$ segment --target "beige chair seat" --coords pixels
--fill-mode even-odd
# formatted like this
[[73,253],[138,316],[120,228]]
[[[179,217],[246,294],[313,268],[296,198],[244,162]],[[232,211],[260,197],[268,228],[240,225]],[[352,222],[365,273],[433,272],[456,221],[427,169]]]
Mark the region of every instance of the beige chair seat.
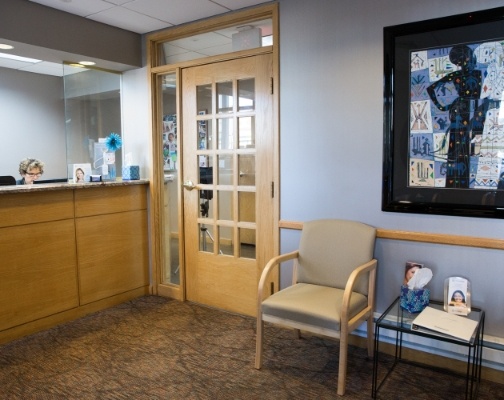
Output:
[[[312,325],[326,329],[339,331],[341,318],[339,305],[342,303],[344,290],[336,288],[302,283],[298,283],[272,295],[262,302],[262,306],[263,314],[265,314],[264,320],[268,321],[270,316],[303,324]],[[366,307],[368,303],[367,297],[359,293],[353,293],[351,297],[349,309],[351,318]]]

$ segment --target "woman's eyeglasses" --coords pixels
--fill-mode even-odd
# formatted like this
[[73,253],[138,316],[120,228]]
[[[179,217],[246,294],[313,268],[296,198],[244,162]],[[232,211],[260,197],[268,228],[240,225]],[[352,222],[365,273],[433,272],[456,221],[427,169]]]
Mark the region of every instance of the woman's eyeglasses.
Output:
[[40,176],[43,174],[39,172],[37,173],[32,173],[26,172],[25,175],[27,175],[31,177]]

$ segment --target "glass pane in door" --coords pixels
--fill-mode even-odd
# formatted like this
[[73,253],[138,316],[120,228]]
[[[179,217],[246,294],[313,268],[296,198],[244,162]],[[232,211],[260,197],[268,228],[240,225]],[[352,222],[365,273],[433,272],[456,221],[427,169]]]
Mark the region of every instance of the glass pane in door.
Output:
[[226,255],[233,256],[234,252],[233,241],[233,228],[229,227],[219,226],[219,255]]
[[255,148],[255,121],[253,116],[246,117],[238,117],[238,147],[241,149],[248,149]]
[[178,195],[179,179],[178,162],[178,139],[176,105],[176,73],[170,73],[160,77],[159,83],[162,89],[161,113],[162,117],[160,122],[162,129],[162,155],[164,176],[163,195],[164,212],[162,216],[163,224],[163,233],[164,237],[163,244],[164,262],[162,276],[162,283],[166,283],[180,285],[179,252]]
[[255,192],[238,192],[239,222],[256,222],[255,209]]
[[212,112],[212,84],[206,84],[197,86],[196,91],[196,99],[197,109],[198,115],[208,114]]
[[216,96],[217,94],[217,113],[229,113],[233,111],[234,102],[233,91],[233,82],[229,81],[230,82],[220,82],[216,84],[217,91]]
[[217,156],[218,162],[218,175],[217,177],[219,185],[233,185],[233,156],[228,154],[225,154]]
[[243,111],[254,110],[255,106],[255,79],[251,78],[252,79],[244,79],[238,81],[238,111]]
[[213,253],[214,245],[214,231],[213,226],[205,224],[199,224],[199,250],[205,252]]
[[240,243],[239,252],[239,257],[244,258],[256,259],[256,246],[255,244],[256,242],[255,236],[256,232],[255,229],[239,228],[239,239]]
[[218,190],[218,214],[219,212],[218,218],[219,220],[228,221],[232,221],[233,217],[233,192],[222,190]]
[[199,199],[199,218],[213,218],[213,203],[212,201],[214,197],[213,184],[213,165],[211,156],[199,155],[199,178],[198,182]]
[[243,186],[255,186],[256,177],[255,166],[255,155],[251,154],[242,154],[238,156],[238,171],[239,169],[238,185]]
[[222,149],[225,150],[234,148],[234,126],[233,119],[227,118],[223,119],[218,119],[218,130],[217,134],[218,138],[218,149]]
[[212,120],[199,120],[197,123],[198,127],[197,132],[198,137],[197,140],[198,150],[208,150],[212,149],[213,134],[212,133]]

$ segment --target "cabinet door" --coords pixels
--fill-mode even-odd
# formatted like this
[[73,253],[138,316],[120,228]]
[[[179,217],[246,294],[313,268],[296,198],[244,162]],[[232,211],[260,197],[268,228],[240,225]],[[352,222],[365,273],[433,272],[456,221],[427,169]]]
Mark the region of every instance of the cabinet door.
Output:
[[1,256],[0,271],[0,331],[70,309],[78,306],[77,279],[77,270],[74,219],[40,223],[34,224],[0,228],[0,252]]
[[149,277],[146,192],[146,185],[97,188],[90,190],[75,190],[76,233],[79,281],[80,305],[86,304],[132,290],[149,286]]

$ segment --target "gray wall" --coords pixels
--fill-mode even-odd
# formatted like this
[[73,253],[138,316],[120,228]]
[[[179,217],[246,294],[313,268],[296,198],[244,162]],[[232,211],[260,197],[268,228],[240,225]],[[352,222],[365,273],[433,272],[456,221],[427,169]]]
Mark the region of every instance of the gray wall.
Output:
[[[412,214],[388,213],[381,211],[383,124],[383,27],[393,25],[501,6],[501,0],[424,1],[400,0],[371,1],[367,0],[340,1],[320,0],[280,0],[281,212],[281,220],[301,221],[329,217],[359,220],[380,228],[504,239],[504,220]],[[398,295],[405,262],[410,260],[424,263],[434,271],[434,277],[430,285],[432,298],[443,299],[443,280],[449,276],[466,276],[472,281],[473,304],[487,310],[485,334],[504,337],[504,316],[501,311],[504,300],[502,272],[504,265],[504,252],[386,240],[378,240],[375,251],[379,262],[377,297],[378,311],[382,311]],[[299,232],[283,230],[281,234],[281,251],[287,251],[297,247]],[[281,285],[290,284],[290,274],[284,266]]]
[[21,178],[18,171],[19,161],[27,157],[38,158],[46,163],[44,176],[40,179],[67,178],[65,123],[63,93],[63,82],[61,78],[2,68],[0,69],[0,175],[13,175],[17,180]]

